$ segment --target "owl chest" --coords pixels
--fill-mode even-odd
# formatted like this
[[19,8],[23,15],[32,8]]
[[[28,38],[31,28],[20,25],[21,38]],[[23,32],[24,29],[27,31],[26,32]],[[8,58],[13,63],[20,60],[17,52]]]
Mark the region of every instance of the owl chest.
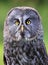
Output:
[[25,44],[21,46],[12,45],[8,46],[8,43],[5,49],[7,56],[14,57],[16,58],[17,57],[20,59],[24,58],[23,57],[27,59],[28,57],[30,60],[31,56],[33,58],[32,56],[34,55],[33,49],[30,45],[26,44]]
[[[33,62],[33,60],[36,60],[34,58],[35,55],[34,55],[33,48],[29,45],[28,44],[24,44],[20,46],[17,46],[17,45],[10,45],[10,47],[4,51],[6,52],[6,55],[7,57],[6,57],[8,60],[6,61],[12,65],[12,64],[24,65],[27,64],[27,65],[30,65],[30,63],[32,63]],[[11,63],[13,63],[11,64]],[[7,46],[6,46],[7,47]]]

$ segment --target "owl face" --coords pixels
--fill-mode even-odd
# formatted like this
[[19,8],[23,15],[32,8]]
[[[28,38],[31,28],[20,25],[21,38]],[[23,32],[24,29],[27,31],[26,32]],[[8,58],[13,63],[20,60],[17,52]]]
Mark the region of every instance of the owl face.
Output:
[[8,25],[9,33],[16,41],[25,40],[31,39],[35,37],[37,35],[39,28],[40,23],[40,19],[38,13],[34,10],[26,8],[24,9],[20,8],[16,8],[12,10],[11,10],[8,15],[7,20],[8,21],[6,21]]

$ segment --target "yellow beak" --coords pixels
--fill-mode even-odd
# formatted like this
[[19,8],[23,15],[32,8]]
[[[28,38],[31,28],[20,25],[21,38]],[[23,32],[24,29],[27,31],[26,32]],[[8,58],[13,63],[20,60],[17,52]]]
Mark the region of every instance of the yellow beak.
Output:
[[23,33],[24,29],[24,26],[22,24],[21,26],[21,30]]

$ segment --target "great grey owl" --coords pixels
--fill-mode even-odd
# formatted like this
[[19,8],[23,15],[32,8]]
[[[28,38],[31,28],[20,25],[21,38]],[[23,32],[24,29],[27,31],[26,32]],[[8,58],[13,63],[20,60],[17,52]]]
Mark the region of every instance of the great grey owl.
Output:
[[48,58],[44,44],[43,37],[43,30],[41,22],[41,19],[39,14],[34,8],[28,7],[16,7],[12,9],[11,9],[8,14],[5,21],[4,28],[4,65],[48,65]]

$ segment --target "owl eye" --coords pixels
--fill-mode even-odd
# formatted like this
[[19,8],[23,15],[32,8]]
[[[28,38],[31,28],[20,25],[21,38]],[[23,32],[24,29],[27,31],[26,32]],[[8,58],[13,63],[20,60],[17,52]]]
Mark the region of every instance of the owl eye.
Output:
[[19,20],[16,20],[15,23],[17,25],[21,24],[20,23]]
[[30,22],[32,21],[28,20],[25,22],[27,26],[28,25],[32,23]]

